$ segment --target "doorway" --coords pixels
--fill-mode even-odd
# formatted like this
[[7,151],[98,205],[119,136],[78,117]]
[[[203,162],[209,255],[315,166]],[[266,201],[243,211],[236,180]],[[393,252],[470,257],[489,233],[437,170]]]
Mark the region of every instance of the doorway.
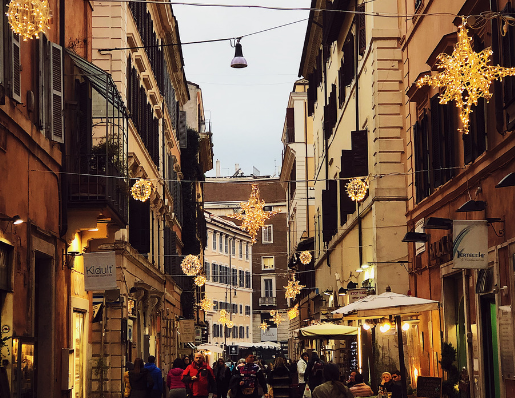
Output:
[[485,392],[485,396],[496,398],[500,398],[500,379],[498,349],[497,332],[497,328],[496,307],[494,298],[490,296],[483,296],[481,299],[482,331],[483,335],[482,344],[484,372]]

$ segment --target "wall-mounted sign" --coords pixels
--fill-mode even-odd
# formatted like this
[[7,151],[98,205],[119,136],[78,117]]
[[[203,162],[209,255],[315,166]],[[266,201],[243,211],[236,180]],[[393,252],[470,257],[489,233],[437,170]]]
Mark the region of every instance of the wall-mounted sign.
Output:
[[488,268],[488,226],[486,220],[453,220],[453,269],[484,269]]
[[277,327],[268,327],[266,331],[261,330],[261,340],[262,342],[267,341],[273,341],[277,342],[278,336],[278,331]]
[[136,316],[136,300],[132,299],[133,298],[128,298],[127,302],[128,316],[131,317],[135,318]]
[[348,289],[347,293],[349,297],[349,304],[362,299],[368,296],[369,289],[365,288],[359,288],[357,289]]
[[117,289],[116,278],[116,257],[115,252],[98,252],[94,253],[84,253],[84,286],[86,291],[101,291]]

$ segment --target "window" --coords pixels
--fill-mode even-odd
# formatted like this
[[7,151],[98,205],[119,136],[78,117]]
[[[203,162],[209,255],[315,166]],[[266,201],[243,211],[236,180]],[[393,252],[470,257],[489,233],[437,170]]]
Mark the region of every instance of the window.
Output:
[[217,233],[215,232],[213,232],[212,237],[212,250],[215,251],[216,251],[217,247]]
[[219,252],[222,253],[223,253],[223,234],[220,233],[219,238]]
[[212,265],[212,278],[213,282],[219,282],[219,265],[214,263]]
[[242,259],[243,257],[243,243],[240,239],[239,244],[239,258]]
[[247,262],[249,259],[249,245],[247,241],[245,251],[245,258]]
[[240,326],[239,329],[239,338],[241,338],[241,339],[245,338],[245,330],[243,326]]
[[239,312],[241,316],[243,313],[243,306],[241,303],[239,306]]
[[263,255],[262,260],[262,269],[265,270],[274,270],[275,268],[274,262],[274,258],[273,256],[269,256],[265,257]]
[[245,271],[245,288],[251,288],[251,282],[250,273],[249,271]]
[[271,225],[264,225],[262,229],[262,243],[273,243],[273,226]]
[[247,305],[245,307],[245,314],[246,316],[250,316],[250,307],[251,306]]
[[233,338],[236,338],[234,339],[238,338],[238,326],[234,326],[233,329]]
[[234,258],[236,253],[235,243],[235,239],[232,239],[231,242],[231,254]]
[[249,336],[249,326],[246,326],[246,337],[248,340]]
[[218,301],[214,300],[213,301],[213,309],[214,311],[218,311],[219,310],[219,306]]
[[358,54],[363,57],[366,47],[366,27],[365,22],[366,18],[365,11],[365,3],[362,3],[357,6],[357,10],[361,14],[357,15],[358,19]]
[[274,297],[273,292],[273,280],[271,279],[264,279],[264,296],[267,297]]
[[238,304],[232,304],[232,313],[237,314],[238,314]]
[[219,282],[225,284],[226,284],[226,267],[222,265],[220,265],[220,275]]
[[205,267],[204,267],[206,278],[209,282],[210,278],[210,264],[207,262],[205,262]]
[[238,286],[238,270],[236,269],[232,269],[232,285],[234,286]]
[[229,244],[228,237],[227,234],[224,238],[224,244],[225,250],[225,254],[228,254],[229,253],[228,249],[229,251]]
[[244,287],[244,284],[245,274],[243,270],[239,270],[239,287]]

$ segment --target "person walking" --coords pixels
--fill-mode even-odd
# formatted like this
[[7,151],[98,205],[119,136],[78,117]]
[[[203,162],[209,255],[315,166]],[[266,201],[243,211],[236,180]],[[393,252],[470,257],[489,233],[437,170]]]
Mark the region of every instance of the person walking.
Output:
[[231,379],[229,388],[234,398],[259,398],[260,396],[258,387],[261,387],[264,393],[264,398],[269,398],[266,381],[262,371],[258,365],[254,363],[255,357],[253,354],[248,354],[243,364],[239,364],[236,368],[236,372]]
[[182,380],[191,393],[191,396],[195,398],[207,398],[210,393],[213,393],[213,398],[217,398],[215,378],[214,377],[213,371],[209,365],[205,362],[205,358],[203,354],[199,352],[195,353],[195,354],[193,363],[187,366],[182,375]]
[[173,363],[171,368],[168,373],[166,383],[169,390],[168,398],[187,398],[186,386],[182,380],[182,375],[184,371],[184,362],[180,358],[176,358]]
[[272,389],[272,394],[273,398],[290,398],[290,386],[292,381],[289,370],[285,364],[285,361],[283,357],[276,357],[274,366],[267,380]]
[[347,387],[343,383],[339,381],[339,370],[337,366],[333,364],[324,364],[323,371],[324,377],[326,381],[313,389],[312,392],[312,398],[354,398],[353,395]]
[[127,362],[126,366],[126,370],[124,374],[124,398],[128,398],[130,395],[131,389],[129,379],[129,371],[133,370],[135,368],[134,367],[133,363],[129,362]]
[[297,372],[298,376],[299,394],[300,397],[303,397],[305,390],[306,383],[305,378],[305,373],[307,368],[307,364],[309,360],[309,356],[307,352],[302,352],[301,357],[297,363]]
[[368,397],[374,395],[373,391],[372,391],[371,387],[366,384],[365,384],[363,375],[362,374],[358,372],[353,372],[355,373],[354,378],[354,383],[352,387],[350,387],[350,390],[354,397]]
[[152,389],[154,384],[153,379],[148,370],[144,366],[144,361],[140,358],[136,358],[134,362],[134,369],[129,371],[129,381],[131,389],[130,398],[148,398]]
[[155,356],[149,356],[145,367],[148,371],[152,377],[153,381],[153,386],[150,397],[153,398],[161,398],[163,394],[163,379],[161,370],[156,366],[155,361]]
[[325,381],[324,376],[324,362],[319,358],[317,352],[313,351],[311,358],[308,363],[305,373],[305,379],[308,386],[312,393],[314,389]]
[[217,394],[219,398],[227,398],[228,388],[229,390],[229,385],[231,377],[231,370],[226,364],[223,358],[219,358],[214,369],[213,370],[215,378]]

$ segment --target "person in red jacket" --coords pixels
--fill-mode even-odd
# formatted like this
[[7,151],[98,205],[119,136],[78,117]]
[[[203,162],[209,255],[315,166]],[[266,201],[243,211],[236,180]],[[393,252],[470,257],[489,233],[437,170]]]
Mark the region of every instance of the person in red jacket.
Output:
[[196,398],[208,398],[209,393],[213,393],[213,398],[217,398],[216,391],[216,385],[214,375],[212,369],[205,361],[204,355],[201,353],[196,353],[194,357],[194,362],[186,367],[183,373],[182,380],[190,391],[192,396]]

